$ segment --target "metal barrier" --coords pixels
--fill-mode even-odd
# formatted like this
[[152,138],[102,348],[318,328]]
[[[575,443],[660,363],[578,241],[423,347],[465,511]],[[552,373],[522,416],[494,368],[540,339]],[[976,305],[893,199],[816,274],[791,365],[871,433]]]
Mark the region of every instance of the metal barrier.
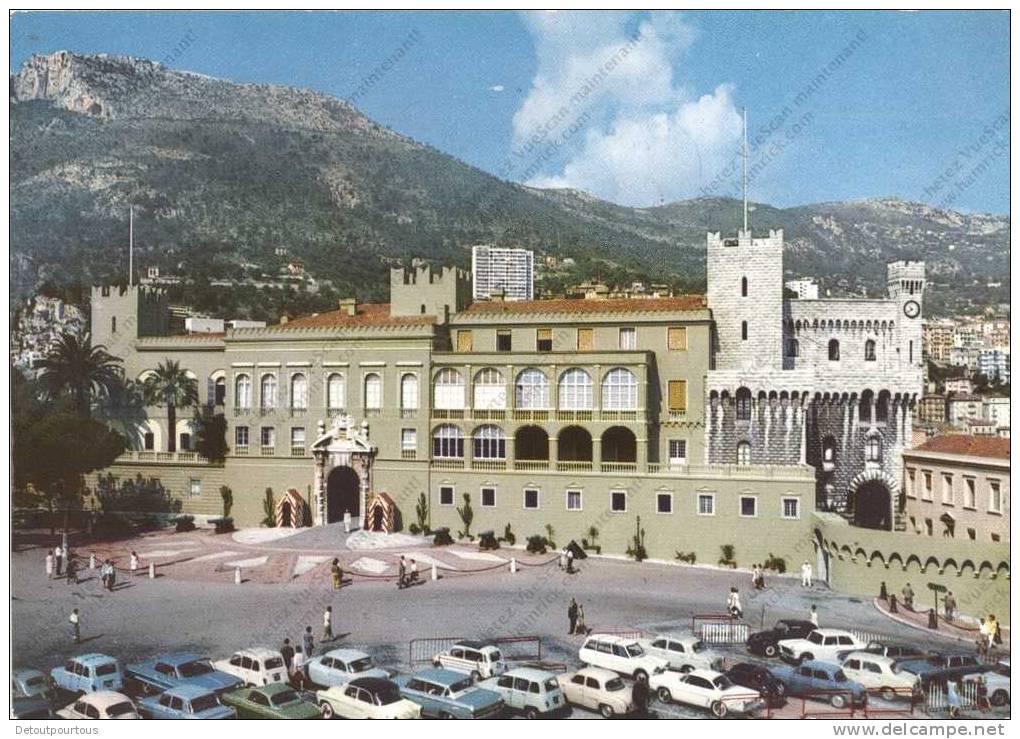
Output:
[[[509,636],[489,639],[481,639],[485,644],[495,646],[501,650],[504,661],[513,662],[525,661],[542,662],[542,636]],[[467,639],[463,637],[429,637],[413,639],[409,642],[408,663],[411,668],[421,664],[431,664],[436,655]]]
[[[867,718],[889,715],[913,715],[915,711],[915,705],[921,702],[923,694],[911,688],[870,688],[866,690],[868,698],[863,708],[863,714]],[[883,707],[875,703],[875,698],[880,698],[892,704],[899,700],[901,705],[891,705],[887,707]],[[903,698],[907,700],[907,706],[902,705]]]
[[[800,719],[812,718],[845,719],[853,719],[858,708],[854,705],[852,690],[813,690],[805,693],[801,696],[801,702]],[[809,707],[809,700],[814,706],[818,700],[829,704],[824,708]],[[842,696],[844,705],[840,708],[833,704],[838,696]]]
[[952,714],[956,710],[986,710],[989,705],[978,683],[971,681],[966,681],[954,685],[954,689],[950,692],[948,683],[936,682],[930,683],[925,691],[924,706],[927,711],[948,711]]
[[633,628],[618,628],[620,627],[604,628],[595,627],[590,629],[590,635],[594,636],[601,635],[609,635],[627,639],[639,639],[644,638],[649,635],[641,629]]
[[747,640],[751,630],[747,623],[737,620],[726,614],[701,614],[692,616],[692,633],[708,643],[717,644],[744,644]]

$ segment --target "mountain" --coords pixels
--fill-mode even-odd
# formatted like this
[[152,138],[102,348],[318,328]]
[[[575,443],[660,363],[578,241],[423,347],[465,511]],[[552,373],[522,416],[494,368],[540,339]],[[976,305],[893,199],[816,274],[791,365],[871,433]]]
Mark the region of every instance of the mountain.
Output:
[[[43,280],[58,283],[124,278],[128,205],[135,209],[136,263],[208,279],[277,270],[286,260],[300,259],[311,274],[334,281],[338,291],[364,299],[384,296],[387,265],[415,257],[469,265],[468,245],[483,242],[515,243],[557,256],[571,256],[584,267],[668,279],[696,288],[704,282],[705,231],[733,231],[740,219],[740,203],[729,199],[702,198],[650,208],[627,208],[572,190],[543,190],[506,182],[372,121],[346,102],[319,93],[279,86],[241,84],[168,69],[155,62],[130,57],[59,52],[30,58],[10,80],[11,150],[11,294],[27,294]],[[786,267],[791,274],[815,276],[836,292],[883,285],[885,261],[903,257],[927,259],[945,304],[1008,302],[1008,217],[966,215],[890,198],[779,209],[758,203],[752,215],[754,229],[784,227],[789,245]],[[989,280],[1003,281],[1003,288],[987,289]]]

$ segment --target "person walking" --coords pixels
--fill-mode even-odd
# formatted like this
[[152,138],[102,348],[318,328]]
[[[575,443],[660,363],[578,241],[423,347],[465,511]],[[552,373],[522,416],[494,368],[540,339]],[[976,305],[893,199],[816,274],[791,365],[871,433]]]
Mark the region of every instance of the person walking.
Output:
[[816,605],[812,605],[810,610],[809,617],[810,622],[817,628],[819,625],[818,614]]
[[130,556],[129,565],[129,569],[131,577],[134,578],[138,569],[140,565],[140,561],[136,551],[132,551]]
[[591,630],[586,625],[583,605],[578,605],[578,616],[576,626],[576,633],[583,635],[589,634]]
[[812,567],[806,559],[802,564],[801,569],[801,580],[802,587],[812,588],[812,582],[813,572]]
[[566,570],[567,574],[573,574],[574,570],[573,566],[574,554],[571,548],[568,547],[566,550]]
[[741,618],[743,614],[737,587],[731,587],[726,603],[726,607],[728,612],[732,618]]
[[647,679],[636,679],[632,689],[632,701],[634,705],[634,718],[643,718],[647,716],[649,699],[649,687]]
[[759,566],[758,572],[757,585],[757,589],[761,590],[765,589],[764,571],[764,567]]
[[52,579],[54,575],[54,555],[52,550],[48,550],[45,559],[45,568],[47,579]]
[[398,589],[404,588],[406,584],[406,579],[407,567],[404,555],[401,555],[398,565]]
[[578,614],[578,605],[575,599],[572,597],[568,610],[569,629],[567,634],[572,635],[576,633],[576,629]]
[[332,606],[327,606],[323,615],[323,642],[330,641],[334,639],[332,628]]
[[59,543],[54,549],[55,568],[56,576],[59,577],[62,575],[63,565],[63,551]]
[[77,568],[77,564],[73,556],[69,555],[67,559],[66,572],[66,583],[76,585],[78,584]]
[[339,565],[339,559],[333,558],[331,565],[331,570],[332,588],[334,591],[340,589],[342,585],[342,571]]
[[759,567],[756,563],[752,566],[751,573],[752,585],[756,590],[758,587]]
[[418,567],[416,561],[412,558],[409,563],[408,568],[408,583],[418,583]]
[[305,666],[308,660],[308,656],[300,645],[295,647],[294,652],[294,657],[292,679],[292,685],[298,689],[303,689],[305,682]]
[[949,590],[944,598],[945,619],[949,622],[952,622],[954,618],[957,604],[953,591]]
[[107,560],[107,565],[108,571],[106,583],[107,583],[107,588],[109,592],[113,592],[116,580],[116,569],[112,560]]
[[913,602],[915,594],[909,582],[906,583],[901,592],[902,594],[904,606],[909,610],[914,611]]
[[79,608],[74,608],[69,617],[70,628],[71,628],[74,644],[81,644],[80,621]]
[[306,626],[305,632],[302,639],[302,645],[306,660],[311,658],[314,648],[314,639],[311,626]]
[[293,676],[293,668],[295,656],[295,650],[291,643],[289,638],[285,638],[282,646],[280,652],[283,659],[288,676]]

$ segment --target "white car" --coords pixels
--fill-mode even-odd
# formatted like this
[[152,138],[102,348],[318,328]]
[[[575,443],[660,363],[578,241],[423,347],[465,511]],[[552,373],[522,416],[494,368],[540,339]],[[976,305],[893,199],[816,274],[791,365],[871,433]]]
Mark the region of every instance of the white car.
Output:
[[502,674],[507,671],[507,665],[503,660],[501,652],[497,647],[477,641],[466,640],[457,643],[448,649],[434,656],[433,663],[436,667],[440,667],[470,675],[473,681]]
[[566,702],[556,675],[552,673],[532,668],[515,668],[495,677],[485,679],[479,683],[479,687],[495,692],[502,698],[506,707],[516,712],[523,713],[528,719],[534,719],[563,711],[566,707]]
[[815,660],[835,663],[839,663],[842,656],[855,651],[864,651],[868,645],[849,631],[825,628],[812,631],[803,639],[779,640],[780,655],[783,660],[796,664],[806,660]]
[[266,648],[252,648],[237,651],[228,659],[213,661],[212,666],[217,670],[237,677],[244,681],[246,685],[257,686],[287,682],[289,678],[281,652]]
[[599,667],[643,681],[647,681],[650,675],[666,672],[669,663],[664,659],[647,653],[636,639],[606,634],[594,634],[587,637],[579,652],[579,659],[586,665]]
[[655,691],[659,700],[665,703],[674,702],[708,709],[717,717],[721,718],[731,713],[745,715],[755,713],[765,707],[765,702],[757,692],[745,687],[735,685],[723,674],[712,670],[696,669],[685,673],[672,670],[666,672],[652,675],[649,682],[649,687]]
[[721,671],[724,665],[723,655],[707,646],[703,640],[692,635],[682,635],[666,634],[643,640],[639,642],[649,654],[665,659],[668,663],[670,668],[684,672],[693,669],[708,669]]
[[384,669],[376,667],[372,657],[361,650],[345,648],[339,648],[314,657],[305,664],[304,671],[309,681],[316,685],[327,687],[343,685],[355,678],[362,677],[390,678],[390,673]]
[[918,676],[906,671],[901,671],[896,665],[896,659],[868,652],[852,652],[841,663],[842,670],[848,678],[863,685],[868,691],[879,692],[884,699],[893,700],[898,696],[907,698],[921,690],[921,682]]
[[568,703],[598,712],[605,718],[628,714],[636,709],[632,699],[632,691],[619,675],[612,671],[595,667],[587,667],[572,673],[566,673],[557,677],[561,689]]
[[72,720],[95,719],[139,719],[136,708],[131,699],[121,693],[113,691],[99,691],[82,695],[73,703],[56,712],[60,718]]
[[316,698],[324,719],[330,719],[336,716],[347,719],[417,719],[421,717],[421,706],[402,697],[399,686],[388,679],[376,677],[362,677],[353,679],[343,685],[335,686],[316,692]]
[[984,694],[992,706],[999,707],[1006,706],[1011,702],[1010,679],[1010,659],[1005,659],[998,662],[993,671],[967,674],[963,678],[963,682],[974,682],[984,689]]

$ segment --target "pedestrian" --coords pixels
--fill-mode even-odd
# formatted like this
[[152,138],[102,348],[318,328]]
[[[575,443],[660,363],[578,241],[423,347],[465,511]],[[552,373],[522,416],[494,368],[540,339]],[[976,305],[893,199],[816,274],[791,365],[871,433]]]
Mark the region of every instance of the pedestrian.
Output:
[[573,566],[574,554],[572,550],[568,547],[566,551],[566,570],[567,574],[573,574],[574,572]]
[[404,555],[401,555],[398,565],[398,589],[402,589],[406,584],[406,577],[407,567]]
[[909,610],[913,611],[914,592],[909,582],[905,584],[902,590],[903,602],[904,606]]
[[559,553],[558,566],[560,570],[566,570],[567,558],[567,550],[565,549]]
[[138,558],[137,552],[133,551],[132,550],[129,562],[129,568],[131,577],[134,578],[137,570],[140,565],[139,556]]
[[292,678],[292,683],[295,688],[300,689],[304,688],[305,678],[305,668],[308,658],[301,645],[299,645],[294,648],[294,658]]
[[583,635],[588,635],[591,631],[586,625],[583,605],[578,605],[578,615],[576,627],[576,632]]
[[342,585],[342,571],[339,565],[339,559],[333,558],[331,566],[332,590],[339,590]]
[[947,621],[952,622],[954,618],[957,604],[953,591],[949,590],[944,598],[945,617]]
[[76,562],[73,557],[73,556],[68,556],[66,568],[66,584],[78,585],[77,566]]
[[812,588],[812,576],[813,574],[812,567],[806,559],[802,564],[801,569],[801,573],[802,587]]
[[816,605],[812,605],[810,610],[809,619],[813,625],[817,628],[819,625],[818,614]]
[[69,621],[72,632],[74,644],[81,644],[80,627],[80,616],[78,608],[74,608],[70,614]]
[[408,583],[417,583],[419,578],[418,568],[415,559],[411,558],[409,563],[408,570]]
[[569,629],[568,634],[572,635],[576,633],[576,629],[578,614],[578,605],[575,599],[573,597],[568,608]]
[[647,679],[636,679],[632,689],[632,701],[634,705],[634,716],[641,719],[647,715],[649,698],[649,689]]
[[757,589],[761,590],[765,589],[764,571],[764,567],[759,566],[757,583]]
[[280,652],[284,662],[289,677],[293,675],[293,669],[295,654],[294,646],[292,646],[289,638],[285,638],[282,645]]
[[107,560],[108,565],[107,588],[110,593],[114,590],[116,579],[116,569],[112,560]]
[[57,577],[62,576],[63,564],[63,550],[59,544],[54,548],[55,568]]
[[332,606],[327,606],[324,612],[323,619],[323,641],[333,641],[332,622]]
[[106,589],[108,588],[108,578],[109,574],[108,561],[104,559],[100,567],[100,576],[103,588]]
[[52,550],[48,550],[45,559],[45,567],[47,579],[52,579],[54,574],[54,556]]
[[732,618],[741,618],[743,614],[737,587],[731,587],[726,603],[726,607],[728,612]]
[[304,653],[306,659],[310,659],[314,649],[314,640],[311,626],[307,626],[303,637],[302,644]]
[[757,589],[758,586],[758,576],[759,572],[757,563],[752,566],[751,572],[752,586]]

